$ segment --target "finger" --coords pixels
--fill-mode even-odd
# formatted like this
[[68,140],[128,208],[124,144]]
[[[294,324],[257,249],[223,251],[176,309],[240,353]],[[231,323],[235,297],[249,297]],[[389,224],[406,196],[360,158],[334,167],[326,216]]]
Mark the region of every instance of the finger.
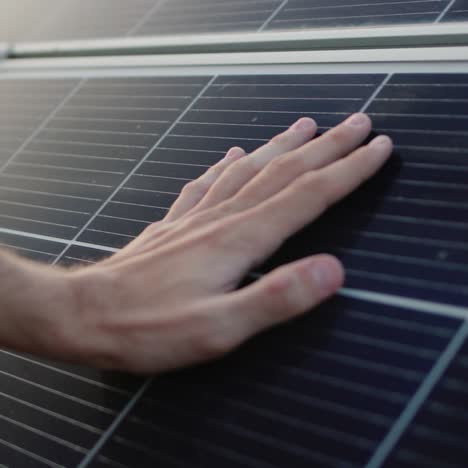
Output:
[[236,198],[241,210],[257,204],[277,193],[302,174],[309,171],[319,169],[347,155],[362,143],[369,134],[372,125],[370,119],[365,114],[359,113],[353,115],[342,123],[319,137],[295,150],[278,157],[272,162],[260,173],[240,190]]
[[344,271],[340,262],[334,257],[327,255],[317,255],[282,266],[263,277],[251,285],[237,291],[225,295],[218,306],[221,313],[221,318],[229,325],[231,342],[227,343],[227,347],[234,347],[252,335],[262,330],[295,317],[315,307],[335,293],[344,283]]
[[198,204],[208,192],[215,182],[228,167],[236,161],[243,157],[246,153],[242,148],[234,147],[229,150],[224,158],[212,167],[199,178],[187,184],[183,189],[179,197],[172,206],[164,219],[166,221],[173,221],[184,215]]
[[330,206],[350,193],[377,172],[391,154],[392,148],[392,141],[386,136],[379,136],[368,145],[360,148],[350,155],[318,171],[312,171],[302,175],[286,188],[275,196],[251,209],[239,213],[231,217],[228,223],[223,226],[226,244],[231,246],[231,252],[236,252],[235,245],[244,252],[249,250],[250,258],[254,263],[264,259],[275,250],[291,235],[315,219]]
[[314,136],[317,128],[316,123],[310,118],[301,118],[286,131],[276,136],[268,143],[255,151],[242,161],[234,165],[219,178],[208,195],[204,199],[197,208],[197,210],[205,209],[215,205],[233,196],[271,161],[280,155],[300,147]]

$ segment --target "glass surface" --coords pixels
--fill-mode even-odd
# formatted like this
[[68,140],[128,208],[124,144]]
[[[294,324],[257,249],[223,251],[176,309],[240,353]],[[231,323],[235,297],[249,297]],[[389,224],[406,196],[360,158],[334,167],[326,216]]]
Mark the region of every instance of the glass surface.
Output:
[[105,38],[179,34],[224,33],[240,31],[251,32],[304,29],[357,27],[383,25],[420,24],[449,21],[462,21],[468,18],[468,0],[458,0],[452,4],[447,0],[412,0],[405,2],[397,0],[290,0],[286,2],[279,0],[124,0],[43,0],[39,2],[32,0],[0,0],[0,41],[37,41]]

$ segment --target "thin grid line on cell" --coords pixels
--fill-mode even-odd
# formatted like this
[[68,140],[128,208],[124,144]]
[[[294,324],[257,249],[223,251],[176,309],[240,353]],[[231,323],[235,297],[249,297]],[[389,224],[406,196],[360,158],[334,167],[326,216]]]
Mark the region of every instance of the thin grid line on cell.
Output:
[[22,150],[26,148],[28,144],[34,140],[39,134],[66,104],[82,87],[86,83],[87,79],[81,79],[65,96],[62,100],[36,128],[34,132],[30,134],[30,136],[24,140],[23,144],[4,162],[0,166],[0,174],[3,175],[4,171],[14,159]]
[[451,0],[448,4],[442,11],[439,15],[435,20],[434,23],[439,23],[446,15],[450,10],[454,4],[455,4],[456,0]]
[[256,32],[261,32],[265,30],[269,25],[285,7],[286,7],[289,0],[283,0],[280,4],[265,21],[259,28]]
[[193,106],[215,80],[218,76],[212,76],[199,92],[168,128],[147,152],[140,161],[127,175],[111,193],[96,211],[95,213],[81,229],[76,234],[71,240],[69,246],[64,248],[62,252],[57,257],[54,263],[59,262],[68,248],[70,246],[88,229],[92,222],[96,219],[111,200],[119,191],[141,167],[153,152],[170,132],[171,132],[184,116],[190,111]]
[[110,426],[101,436],[93,447],[86,455],[80,463],[77,468],[85,468],[89,466],[99,453],[108,440],[109,440],[123,421],[136,405],[153,381],[153,378],[149,377],[142,385],[116,417]]
[[466,319],[460,326],[458,331],[449,343],[432,368],[392,427],[367,463],[365,468],[380,468],[386,460],[413,420],[430,394],[441,378],[461,348],[468,334],[468,322]]

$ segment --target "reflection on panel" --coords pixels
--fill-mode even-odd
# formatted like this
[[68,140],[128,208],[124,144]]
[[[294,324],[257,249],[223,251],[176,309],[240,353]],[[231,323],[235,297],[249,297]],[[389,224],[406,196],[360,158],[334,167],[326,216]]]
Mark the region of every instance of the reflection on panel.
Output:
[[393,25],[413,23],[433,23],[449,4],[449,0],[386,0],[375,2],[371,2],[359,0],[289,0],[284,7],[269,25],[269,29],[323,28],[383,25]]
[[[34,126],[43,120],[33,139],[23,140],[30,130],[30,110],[26,120],[19,114],[12,113],[17,134],[11,137],[8,115],[4,115],[3,120],[5,126],[0,141],[8,156],[16,150],[15,157],[9,161],[0,173],[0,192],[5,195],[0,206],[0,218],[2,227],[68,239],[73,238],[90,219],[102,204],[137,165],[202,88],[206,78],[170,78],[149,78],[145,79],[96,79],[80,82],[67,97],[66,102],[53,101],[58,107],[54,109],[49,101],[43,104],[43,94],[37,82],[32,81],[26,99],[22,93],[24,86],[16,93],[5,98],[17,112],[30,106],[32,102],[40,101],[38,109],[33,105]],[[0,87],[16,89],[18,85],[0,81]],[[57,89],[72,84],[57,82]],[[53,87],[54,82],[47,85]]]
[[282,4],[282,0],[256,0],[252,1],[238,0],[170,0],[165,2],[143,21],[142,25],[134,31],[133,35],[185,34],[196,33],[217,33],[241,31],[257,31],[264,26],[269,19]]
[[368,2],[361,0],[288,0],[160,0],[43,0],[39,3],[32,0],[0,0],[0,5],[4,14],[0,16],[0,41],[12,41],[16,42],[33,41],[112,38],[135,36],[148,36],[208,33],[257,32],[282,29],[286,30],[309,29],[411,24],[429,24],[441,21],[468,21],[466,0],[456,0],[452,6],[449,0],[384,0],[376,2]]

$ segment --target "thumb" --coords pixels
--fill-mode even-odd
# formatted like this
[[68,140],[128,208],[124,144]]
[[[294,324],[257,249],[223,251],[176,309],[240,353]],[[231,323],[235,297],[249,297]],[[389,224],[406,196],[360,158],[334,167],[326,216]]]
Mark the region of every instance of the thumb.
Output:
[[334,294],[344,284],[344,270],[341,264],[335,257],[321,254],[297,261],[278,268],[247,287],[231,293],[223,298],[224,311],[231,315],[231,323],[238,321],[233,329],[238,331],[238,341],[241,342],[252,335],[264,329],[292,318],[313,308]]

